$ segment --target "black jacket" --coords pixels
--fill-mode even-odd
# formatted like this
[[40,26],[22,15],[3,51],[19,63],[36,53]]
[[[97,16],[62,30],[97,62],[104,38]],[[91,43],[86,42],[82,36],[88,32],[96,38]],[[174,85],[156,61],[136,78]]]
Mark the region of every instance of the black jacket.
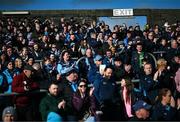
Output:
[[176,108],[174,108],[168,105],[166,106],[163,105],[159,102],[153,107],[152,120],[157,121],[170,121],[175,120],[176,116],[176,112],[177,112]]

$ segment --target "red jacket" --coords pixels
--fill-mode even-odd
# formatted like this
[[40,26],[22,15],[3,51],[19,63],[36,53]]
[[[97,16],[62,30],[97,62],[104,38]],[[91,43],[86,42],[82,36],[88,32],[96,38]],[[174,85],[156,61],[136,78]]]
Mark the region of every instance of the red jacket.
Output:
[[[37,82],[32,81],[32,79],[27,77],[26,76],[23,71],[22,73],[14,77],[12,84],[12,91],[18,93],[24,93],[24,95],[19,95],[15,96],[15,104],[18,106],[23,106],[21,107],[29,105],[34,98],[33,99],[33,94],[29,94],[27,93],[32,91],[34,90],[38,90],[39,88],[39,86]],[[24,81],[26,81],[27,82],[30,89],[29,91],[25,91],[24,88],[23,80]],[[26,92],[27,94],[25,94]]]

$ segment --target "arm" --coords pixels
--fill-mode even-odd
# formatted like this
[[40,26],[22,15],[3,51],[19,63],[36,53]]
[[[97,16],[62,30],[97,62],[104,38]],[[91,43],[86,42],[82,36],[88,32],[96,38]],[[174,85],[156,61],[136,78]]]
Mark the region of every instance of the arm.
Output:
[[90,109],[93,115],[97,114],[96,113],[96,101],[94,95],[90,96],[89,95],[90,101]]
[[83,105],[83,101],[80,96],[78,96],[75,94],[73,94],[72,100],[73,108],[74,106],[75,110],[80,111]]
[[152,120],[154,121],[158,121],[159,119],[160,117],[161,119],[161,113],[162,113],[156,105],[155,105],[152,112]]
[[39,86],[37,82],[31,82],[30,90],[35,90],[39,89]]
[[48,109],[49,111],[49,109],[46,103],[45,104],[45,99],[43,99],[40,104],[40,109],[39,107],[42,118],[42,120],[45,121],[47,120],[47,116],[49,112]]
[[100,99],[99,93],[100,81],[96,80],[95,80],[93,84],[94,86],[94,95],[98,102],[100,103],[101,102]]
[[180,93],[180,71],[179,69],[176,73],[175,80],[177,92],[178,90]]
[[58,113],[59,109],[58,110],[58,105],[54,103],[55,102],[50,100],[50,99],[47,98],[49,97],[44,97],[46,98],[43,98],[40,104],[40,109],[39,107],[42,116],[42,120],[45,121],[47,120],[47,117],[50,112],[54,112]]
[[63,65],[59,64],[57,66],[57,70],[59,74],[61,74],[62,66]]
[[26,92],[24,89],[24,85],[22,80],[21,82],[21,77],[18,76],[20,75],[16,76],[15,76],[12,83],[12,90],[13,92],[22,93]]
[[5,79],[3,74],[1,75],[0,76],[0,93],[4,93],[3,92],[8,90],[8,83],[6,79],[6,77]]

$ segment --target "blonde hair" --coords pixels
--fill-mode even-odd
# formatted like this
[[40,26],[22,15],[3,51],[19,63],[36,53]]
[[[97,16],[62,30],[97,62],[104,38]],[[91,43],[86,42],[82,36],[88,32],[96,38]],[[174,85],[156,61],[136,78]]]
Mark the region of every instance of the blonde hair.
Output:
[[[22,66],[22,59],[20,58],[16,58],[14,63],[15,65],[15,67],[23,67]],[[20,61],[21,63],[21,64],[19,63]],[[20,65],[21,65],[21,66],[20,66]]]
[[161,58],[162,59],[158,59],[157,64],[157,69],[164,68],[167,66],[167,61],[165,59]]

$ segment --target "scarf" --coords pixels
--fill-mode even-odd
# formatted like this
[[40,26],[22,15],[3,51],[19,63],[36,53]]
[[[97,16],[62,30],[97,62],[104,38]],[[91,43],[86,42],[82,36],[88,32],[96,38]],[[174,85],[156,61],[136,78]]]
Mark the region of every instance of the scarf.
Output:
[[126,85],[124,88],[123,86],[123,97],[126,110],[126,112],[128,116],[128,117],[132,117],[133,116],[132,113],[131,98],[131,95],[128,96],[127,91]]

